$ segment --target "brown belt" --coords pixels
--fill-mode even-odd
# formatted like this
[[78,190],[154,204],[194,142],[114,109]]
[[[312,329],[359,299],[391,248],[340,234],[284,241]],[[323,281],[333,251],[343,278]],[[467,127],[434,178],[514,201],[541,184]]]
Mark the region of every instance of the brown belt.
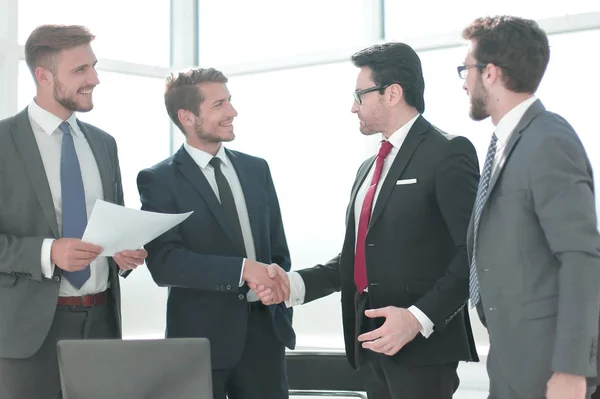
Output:
[[106,304],[106,291],[100,293],[92,295],[88,295],[75,297],[59,297],[58,300],[57,305],[62,306],[72,306],[91,307]]

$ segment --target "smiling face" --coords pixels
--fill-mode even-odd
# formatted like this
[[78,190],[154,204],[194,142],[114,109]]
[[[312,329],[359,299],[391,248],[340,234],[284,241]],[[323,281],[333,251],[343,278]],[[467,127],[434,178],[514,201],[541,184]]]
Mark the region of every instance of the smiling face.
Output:
[[37,92],[36,101],[45,108],[63,119],[67,119],[72,112],[87,112],[93,109],[93,101],[92,96],[94,88],[100,83],[95,67],[97,59],[89,43],[61,50],[50,57],[47,63],[39,66],[34,70],[37,84]]
[[225,83],[214,82],[200,83],[198,87],[202,94],[203,101],[199,108],[199,114],[196,118],[194,129],[196,135],[200,141],[208,143],[216,143],[232,141],[235,137],[233,125],[233,120],[238,114],[231,102],[231,96]]

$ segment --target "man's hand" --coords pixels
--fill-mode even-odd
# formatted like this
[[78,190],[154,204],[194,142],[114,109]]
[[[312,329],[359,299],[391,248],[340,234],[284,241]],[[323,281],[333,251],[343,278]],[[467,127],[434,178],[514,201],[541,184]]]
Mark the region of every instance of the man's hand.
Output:
[[365,315],[370,318],[384,317],[387,319],[381,327],[373,331],[363,334],[358,337],[359,341],[363,342],[363,348],[391,356],[395,354],[408,343],[413,340],[422,328],[421,325],[411,312],[406,309],[389,306],[384,308],[369,310],[365,310]]
[[574,375],[563,373],[555,372],[547,383],[547,390],[546,399],[585,399],[587,389],[586,382],[586,378],[583,376]]
[[267,272],[270,278],[275,280],[279,280],[279,287],[284,296],[282,297],[277,296],[274,290],[263,285],[253,284],[249,284],[250,288],[256,292],[260,300],[266,305],[277,304],[289,299],[290,295],[290,282],[286,271],[276,264],[272,264],[267,267]]
[[73,238],[61,238],[52,242],[51,249],[51,262],[61,269],[70,272],[78,271],[83,269],[98,257],[97,256],[103,251],[101,247],[90,243],[84,242],[79,239]]
[[276,264],[267,265],[247,259],[244,268],[243,278],[248,284],[251,289],[255,291],[263,303],[268,305],[282,302],[289,298],[290,289],[290,285],[287,273]]
[[131,250],[127,250],[116,253],[113,257],[119,268],[126,271],[135,269],[138,266],[143,264],[148,254],[146,250],[142,248],[143,249]]

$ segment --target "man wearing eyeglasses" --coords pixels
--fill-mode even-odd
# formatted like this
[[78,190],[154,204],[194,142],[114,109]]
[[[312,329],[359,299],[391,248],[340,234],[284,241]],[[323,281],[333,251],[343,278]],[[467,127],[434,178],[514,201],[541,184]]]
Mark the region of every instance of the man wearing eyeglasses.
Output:
[[[377,154],[366,160],[358,170],[347,211],[347,229],[341,253],[324,265],[289,273],[291,291],[288,306],[306,303],[341,290],[346,353],[350,364],[364,372],[367,394],[372,398],[446,399],[452,397],[459,384],[457,373],[458,360],[478,361],[466,307],[469,273],[465,239],[479,178],[478,160],[473,146],[465,137],[452,137],[435,127],[422,116],[424,109],[424,82],[419,56],[407,45],[400,42],[371,46],[353,55],[352,61],[359,69],[351,111],[358,116],[361,134],[367,135],[382,134]],[[266,302],[270,298],[266,289],[261,296]]]
[[597,382],[598,370],[598,336],[600,317],[600,238],[597,229],[592,169],[584,148],[575,131],[564,118],[547,111],[535,94],[549,62],[550,50],[547,36],[535,21],[509,16],[478,18],[463,30],[463,37],[471,43],[464,63],[458,73],[465,79],[464,88],[471,100],[470,115],[475,121],[490,118],[495,126],[483,170],[467,241],[471,266],[470,297],[489,333],[490,347],[487,364],[490,381],[490,398],[515,399],[519,398],[578,399],[589,398]]

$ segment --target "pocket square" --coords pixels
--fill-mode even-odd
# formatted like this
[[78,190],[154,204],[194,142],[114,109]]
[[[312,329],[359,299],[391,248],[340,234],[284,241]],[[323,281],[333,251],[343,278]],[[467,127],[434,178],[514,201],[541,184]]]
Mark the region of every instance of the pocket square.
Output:
[[411,178],[413,179],[406,179],[398,180],[396,183],[396,185],[402,185],[413,184],[417,183],[417,179],[415,178]]

